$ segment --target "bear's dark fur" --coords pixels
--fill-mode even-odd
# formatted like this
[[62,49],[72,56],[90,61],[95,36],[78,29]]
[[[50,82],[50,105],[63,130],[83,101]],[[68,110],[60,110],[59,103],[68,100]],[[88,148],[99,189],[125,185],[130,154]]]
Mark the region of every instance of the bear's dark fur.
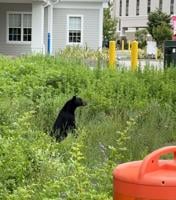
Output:
[[68,133],[68,131],[71,131],[76,128],[75,115],[75,111],[77,107],[84,106],[88,104],[79,97],[74,96],[69,100],[68,100],[60,111],[56,119],[54,124],[50,135],[56,138],[56,141],[61,141],[67,137]]

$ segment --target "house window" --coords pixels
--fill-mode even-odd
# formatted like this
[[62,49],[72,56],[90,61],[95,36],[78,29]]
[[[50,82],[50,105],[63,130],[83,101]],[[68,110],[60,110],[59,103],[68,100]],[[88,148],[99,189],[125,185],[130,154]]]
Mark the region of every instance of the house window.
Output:
[[147,10],[148,15],[151,11],[151,0],[148,0],[147,9]]
[[119,16],[122,16],[122,0],[120,0],[119,11]]
[[159,0],[159,10],[163,11],[162,10],[163,2],[162,0]]
[[80,16],[69,16],[68,19],[68,43],[71,44],[78,44],[82,43],[82,17]]
[[170,0],[170,14],[173,15],[174,13],[174,0]]
[[32,31],[32,14],[28,13],[8,13],[8,41],[11,42],[29,42],[31,41]]
[[130,15],[129,14],[129,0],[126,0],[126,16]]
[[30,14],[23,14],[23,41],[31,41],[32,31],[32,15]]
[[140,0],[137,0],[136,5],[136,15],[139,15],[140,4]]

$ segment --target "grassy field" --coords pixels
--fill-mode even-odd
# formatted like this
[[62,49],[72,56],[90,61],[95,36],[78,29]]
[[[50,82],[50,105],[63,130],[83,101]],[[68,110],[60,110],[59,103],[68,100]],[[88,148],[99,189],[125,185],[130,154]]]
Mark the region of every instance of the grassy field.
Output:
[[[112,200],[112,171],[119,163],[141,159],[150,152],[158,148],[175,143],[176,139],[176,69],[172,68],[162,71],[147,70],[135,72],[120,70],[112,71],[101,67],[101,60],[106,60],[106,56],[95,53],[68,50],[55,57],[32,56],[13,59],[5,57],[0,57],[0,200],[82,200]],[[70,134],[68,138],[61,143],[57,143],[48,134],[61,107],[72,95],[78,95],[88,102],[87,106],[76,111],[77,130],[78,138]],[[82,62],[86,58],[94,58],[97,64],[93,70],[89,68],[89,62]]]

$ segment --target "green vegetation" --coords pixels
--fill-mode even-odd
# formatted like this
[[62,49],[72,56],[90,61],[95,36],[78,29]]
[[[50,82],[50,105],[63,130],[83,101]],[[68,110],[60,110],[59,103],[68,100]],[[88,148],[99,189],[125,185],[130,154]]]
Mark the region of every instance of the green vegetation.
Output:
[[[0,179],[0,200],[108,200],[112,199],[112,170],[120,163],[140,159],[150,152],[157,148],[174,143],[176,139],[176,69],[171,68],[165,71],[144,70],[135,73],[123,70],[112,71],[98,67],[94,69],[89,68],[89,62],[82,62],[83,58],[105,58],[99,53],[92,55],[89,51],[84,52],[68,49],[56,57],[31,56],[12,59],[5,57],[0,57]],[[76,114],[78,126],[78,138],[71,135],[61,143],[57,143],[48,134],[59,110],[67,99],[76,94],[87,100],[88,106],[78,110]],[[98,61],[96,66],[101,66]]]
[[147,29],[148,31],[156,42],[159,47],[162,47],[163,42],[172,38],[172,29],[171,22],[170,24],[171,19],[170,15],[167,14],[162,12],[160,9],[156,9],[158,10],[151,12],[148,16],[148,21],[147,25],[148,25]]
[[112,17],[112,15],[113,3],[108,2],[108,7],[104,9],[104,13],[103,28],[103,40],[104,42],[112,40],[115,40],[116,39],[116,35],[117,23],[118,22],[116,18]]
[[142,30],[137,30],[135,33],[135,37],[138,42],[139,48],[143,49],[144,48],[146,47],[147,43],[147,36],[148,32],[147,29],[140,29]]

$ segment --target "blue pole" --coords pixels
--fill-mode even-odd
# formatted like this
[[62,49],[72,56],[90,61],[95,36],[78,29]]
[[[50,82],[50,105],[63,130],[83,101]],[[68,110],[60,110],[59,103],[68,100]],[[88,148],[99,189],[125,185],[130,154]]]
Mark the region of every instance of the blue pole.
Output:
[[51,52],[51,40],[50,33],[48,33],[48,54],[52,53]]

